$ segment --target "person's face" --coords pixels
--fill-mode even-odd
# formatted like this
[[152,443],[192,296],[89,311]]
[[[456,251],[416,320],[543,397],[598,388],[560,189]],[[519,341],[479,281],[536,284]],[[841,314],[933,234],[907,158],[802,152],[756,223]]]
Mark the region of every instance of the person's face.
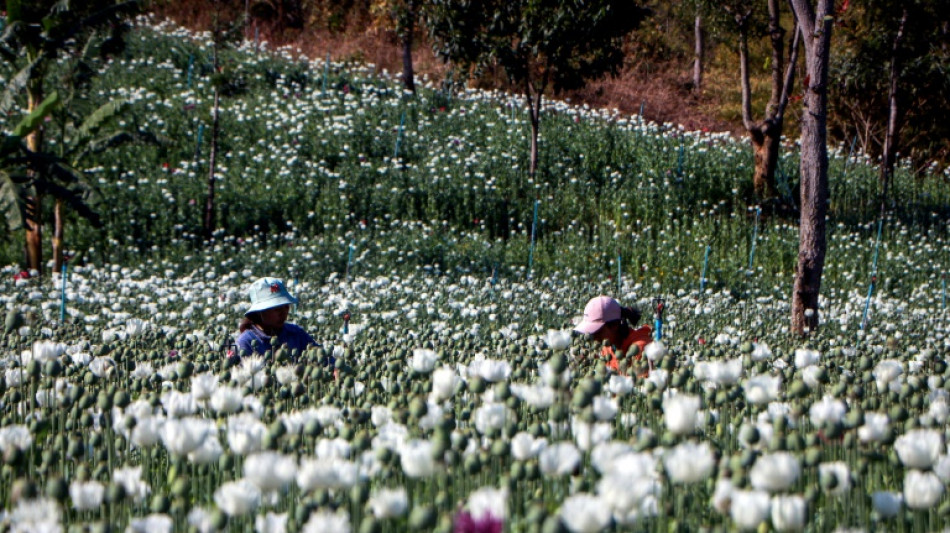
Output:
[[610,324],[604,324],[603,326],[591,335],[591,338],[599,343],[606,341],[613,343],[616,329],[616,325]]
[[290,308],[289,304],[280,306],[264,310],[260,312],[262,326],[269,329],[280,329],[284,324],[288,317]]

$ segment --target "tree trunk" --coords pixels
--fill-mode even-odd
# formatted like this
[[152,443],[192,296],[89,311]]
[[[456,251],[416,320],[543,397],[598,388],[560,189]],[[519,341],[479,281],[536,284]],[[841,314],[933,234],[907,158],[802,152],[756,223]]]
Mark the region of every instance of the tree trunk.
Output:
[[63,201],[57,197],[54,206],[54,226],[53,235],[51,241],[53,261],[53,273],[61,272],[64,261],[64,230],[63,207]]
[[825,220],[829,198],[827,143],[827,90],[831,32],[834,20],[833,0],[818,0],[817,13],[809,0],[789,0],[801,27],[806,54],[806,82],[801,131],[801,209],[799,255],[792,296],[791,330],[799,334],[814,331],[819,323],[819,297],[826,246],[826,225]]
[[[25,238],[26,258],[29,269],[37,271],[41,276],[43,271],[42,258],[42,197],[38,194],[26,198],[27,212],[25,224],[26,233]],[[29,81],[27,92],[28,99],[27,106],[27,113],[32,113],[43,100],[43,88],[41,79]],[[42,150],[42,126],[27,136],[26,141],[27,148],[34,153]]]
[[794,77],[794,67],[797,60],[798,42],[797,33],[794,38],[787,69],[784,68],[784,31],[780,24],[779,0],[768,0],[769,32],[771,43],[771,92],[763,120],[757,124],[753,121],[751,106],[751,87],[748,63],[748,19],[750,12],[734,15],[739,31],[740,78],[742,103],[742,118],[753,148],[754,160],[753,183],[754,192],[758,201],[766,202],[778,196],[775,176],[777,169],[781,138],[784,126],[784,114]]
[[203,229],[204,239],[209,242],[212,237],[214,226],[214,214],[215,206],[214,202],[217,141],[219,125],[219,91],[216,87],[214,93],[212,116],[212,127],[209,160],[209,171],[207,189],[207,194],[204,212]]
[[907,9],[904,8],[896,36],[893,43],[890,70],[890,82],[888,99],[889,107],[888,121],[882,155],[881,184],[885,186],[893,174],[896,156],[894,148],[898,131],[898,104],[897,100],[898,80],[898,52],[908,15]]
[[702,87],[703,64],[705,47],[701,17],[698,13],[695,18],[694,25],[695,46],[694,53],[693,78],[693,87],[694,91],[700,92]]
[[413,37],[415,25],[415,1],[408,1],[406,18],[403,30],[404,32],[402,43],[403,79],[406,90],[415,93],[414,75],[412,55],[413,41]]
[[778,122],[766,121],[749,131],[750,139],[753,147],[754,157],[754,165],[753,182],[755,197],[761,201],[765,201],[777,197],[778,193],[775,181],[775,175],[778,161],[781,133],[784,126],[780,118]]

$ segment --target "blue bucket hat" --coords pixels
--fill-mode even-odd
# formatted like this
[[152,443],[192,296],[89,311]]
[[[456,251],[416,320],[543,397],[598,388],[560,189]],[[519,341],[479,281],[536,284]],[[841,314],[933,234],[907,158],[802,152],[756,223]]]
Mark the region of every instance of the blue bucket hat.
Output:
[[285,305],[297,304],[299,301],[288,292],[282,280],[275,278],[265,277],[255,281],[250,287],[249,292],[251,307],[245,312],[245,316],[251,313],[265,310]]

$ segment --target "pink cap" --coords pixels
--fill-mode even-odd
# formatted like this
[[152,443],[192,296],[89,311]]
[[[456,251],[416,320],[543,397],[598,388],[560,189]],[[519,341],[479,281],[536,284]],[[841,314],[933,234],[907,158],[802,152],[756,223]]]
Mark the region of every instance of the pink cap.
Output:
[[614,299],[607,296],[601,296],[591,299],[586,305],[581,323],[576,326],[574,331],[589,335],[596,333],[604,324],[621,318],[621,305]]

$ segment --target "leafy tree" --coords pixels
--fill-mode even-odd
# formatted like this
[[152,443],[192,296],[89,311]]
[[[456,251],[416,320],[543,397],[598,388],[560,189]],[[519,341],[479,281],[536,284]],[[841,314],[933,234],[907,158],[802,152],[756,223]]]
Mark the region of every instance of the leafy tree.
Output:
[[[753,186],[757,199],[768,202],[778,196],[775,178],[784,126],[784,116],[793,83],[799,45],[797,27],[792,33],[792,40],[787,64],[785,54],[785,39],[786,31],[781,24],[780,0],[696,0],[710,15],[710,22],[734,37],[739,54],[739,60],[742,122],[751,142],[754,158]],[[757,39],[768,37],[770,44],[770,55],[767,63],[770,70],[770,97],[761,120],[753,119],[749,45],[751,39]]]
[[801,122],[800,195],[801,216],[798,260],[792,295],[791,315],[791,330],[799,334],[816,329],[819,322],[818,300],[826,248],[826,219],[829,197],[827,139],[828,88],[831,36],[834,20],[834,0],[818,0],[814,7],[810,0],[789,0],[799,24],[805,53],[806,76],[803,83],[805,92],[803,99],[804,109]]
[[406,90],[415,93],[414,72],[412,53],[416,35],[418,21],[420,13],[420,0],[374,0],[370,11],[375,14],[376,24],[384,28],[394,30],[399,40],[403,65],[403,83]]
[[637,27],[648,13],[631,0],[432,0],[424,5],[424,16],[437,54],[474,75],[486,67],[497,66],[504,70],[511,84],[523,93],[529,113],[532,131],[529,173],[533,178],[537,170],[538,152],[538,135],[543,94],[551,87],[556,92],[581,87],[587,80],[616,70],[623,62],[622,38]]
[[[5,90],[0,107],[6,112],[21,98],[26,100],[26,112],[29,117],[47,100],[46,85],[50,67],[60,56],[81,54],[99,29],[112,28],[112,45],[120,40],[122,17],[136,11],[140,4],[139,0],[120,2],[113,0],[92,0],[76,3],[65,0],[7,0],[4,31],[0,39],[0,55],[18,72]],[[56,200],[54,212],[57,216],[54,243],[54,257],[57,270],[62,259],[62,202],[76,197],[76,192],[67,188],[77,177],[73,174],[64,172],[66,167],[59,162],[53,165],[50,157],[40,157],[44,152],[44,130],[42,125],[36,125],[24,138],[28,181],[18,183],[18,189],[9,189],[27,195],[15,205],[25,205],[26,215],[23,220],[26,236],[26,254],[29,267],[42,273],[42,202],[44,194],[52,194]],[[66,188],[52,187],[57,181],[67,184]]]
[[[918,173],[935,161],[946,165],[950,157],[950,124],[943,118],[950,95],[950,26],[947,22],[946,3],[939,0],[869,0],[864,2],[845,2],[840,10],[836,44],[837,53],[832,57],[831,76],[837,81],[830,86],[830,101],[834,112],[830,126],[837,136],[848,139],[856,138],[863,151],[882,158],[884,174],[889,175],[893,172],[894,154],[898,152],[912,160]],[[891,151],[885,150],[889,123],[893,124]]]

